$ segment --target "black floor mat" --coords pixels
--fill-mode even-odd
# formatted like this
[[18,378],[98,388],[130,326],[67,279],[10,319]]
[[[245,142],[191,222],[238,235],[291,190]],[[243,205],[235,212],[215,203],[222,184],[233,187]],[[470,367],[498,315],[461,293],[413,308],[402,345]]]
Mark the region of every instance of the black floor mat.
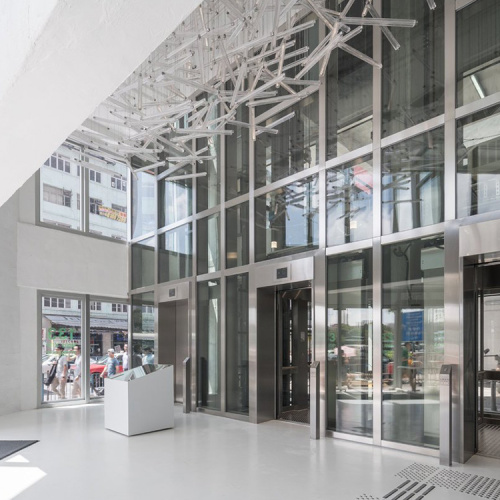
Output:
[[0,460],[1,460],[39,441],[36,440],[21,440],[23,441],[15,440],[0,440]]

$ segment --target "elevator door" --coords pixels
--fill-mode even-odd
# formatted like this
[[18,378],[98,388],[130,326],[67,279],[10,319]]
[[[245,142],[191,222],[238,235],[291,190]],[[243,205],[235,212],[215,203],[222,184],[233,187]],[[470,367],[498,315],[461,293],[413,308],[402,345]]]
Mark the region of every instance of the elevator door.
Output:
[[160,363],[173,364],[174,366],[175,401],[179,403],[183,403],[183,361],[188,355],[188,341],[189,337],[188,326],[188,300],[180,300],[159,304],[159,309],[158,326],[159,330],[158,351],[158,358]]
[[492,293],[485,289],[484,293],[480,293],[478,299],[479,316],[478,335],[478,420],[477,451],[481,454],[500,458],[500,292]]
[[278,369],[277,378],[278,387],[277,418],[303,423],[309,423],[309,367],[311,359],[312,336],[311,299],[311,288],[300,288],[277,292],[278,323],[277,328],[278,332],[277,339],[277,365]]

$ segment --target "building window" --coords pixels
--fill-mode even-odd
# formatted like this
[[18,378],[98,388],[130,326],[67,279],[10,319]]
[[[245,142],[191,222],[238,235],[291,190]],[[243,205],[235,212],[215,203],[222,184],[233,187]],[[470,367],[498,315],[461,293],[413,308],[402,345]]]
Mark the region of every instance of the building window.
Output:
[[119,205],[112,203],[111,208],[112,206],[112,209],[117,211],[122,212],[126,214],[127,210],[127,208],[125,206]]
[[112,312],[125,313],[127,312],[127,304],[115,303],[113,303],[112,306]]
[[90,198],[90,213],[98,215],[100,214],[99,209],[102,204],[102,200],[95,198]]
[[99,301],[91,301],[90,304],[90,310],[93,311],[101,311],[102,305],[103,304]]
[[43,200],[47,202],[52,203],[66,207],[71,207],[71,191],[61,188],[53,186],[47,184],[43,184]]
[[68,173],[72,172],[71,171],[69,158],[68,158],[56,153],[55,153],[48,159],[47,159],[44,165],[49,166],[55,169]]
[[126,180],[121,177],[117,176],[115,176],[111,178],[111,187],[122,191],[126,191],[127,187],[126,182]]
[[54,297],[44,297],[43,299],[43,303],[44,307],[71,309],[71,301],[70,299],[66,299]]
[[101,183],[101,173],[93,170],[91,169],[89,169],[90,181],[95,181],[93,182]]

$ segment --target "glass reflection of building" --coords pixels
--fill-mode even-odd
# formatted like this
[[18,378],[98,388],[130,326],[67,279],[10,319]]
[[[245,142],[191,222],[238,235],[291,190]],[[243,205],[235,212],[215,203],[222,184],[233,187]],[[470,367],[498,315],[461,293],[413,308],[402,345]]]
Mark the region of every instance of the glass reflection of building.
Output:
[[[179,173],[207,173],[202,177],[170,181],[168,172],[143,172],[132,183],[132,303],[139,318],[142,300],[157,307],[169,291],[188,286],[194,395],[198,408],[229,417],[258,421],[259,387],[252,384],[262,354],[255,339],[260,312],[255,296],[257,274],[313,261],[313,277],[306,280],[313,293],[313,357],[322,363],[326,393],[325,426],[330,434],[355,437],[374,444],[415,446],[435,450],[440,446],[438,374],[444,359],[444,318],[446,229],[457,219],[500,211],[500,93],[498,70],[500,4],[493,0],[477,0],[456,11],[454,3],[438,2],[436,10],[429,10],[425,1],[393,0],[383,3],[383,16],[417,19],[415,29],[391,28],[402,48],[395,52],[377,28],[368,27],[353,42],[354,48],[384,63],[380,71],[341,49],[332,53],[321,90],[267,120],[268,124],[293,111],[295,116],[277,126],[278,134],[260,133],[253,141],[246,127],[229,126],[234,135],[198,140],[197,149],[207,148],[215,158],[186,168]],[[307,44],[312,50],[319,37],[315,27],[296,38],[295,50]],[[150,324],[148,341],[161,344],[161,332]],[[456,26],[455,38],[445,35],[445,23]],[[343,1],[327,1],[330,9],[339,9]],[[242,108],[237,120],[246,121],[247,109]],[[144,326],[137,326],[135,333],[146,331]],[[285,282],[292,288],[296,277]],[[213,119],[221,111],[213,108]]]

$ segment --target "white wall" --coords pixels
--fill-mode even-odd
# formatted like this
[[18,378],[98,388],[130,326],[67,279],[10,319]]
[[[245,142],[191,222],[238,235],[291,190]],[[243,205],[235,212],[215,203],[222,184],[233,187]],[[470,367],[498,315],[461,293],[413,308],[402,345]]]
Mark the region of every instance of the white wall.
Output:
[[128,290],[128,252],[125,244],[65,232],[55,229],[35,226],[35,180],[34,176],[6,203],[0,207],[0,313],[1,320],[0,325],[0,414],[35,408],[40,387],[38,368],[41,334],[38,323],[38,290],[87,294],[120,298],[126,298]]
[[0,206],[28,179],[51,154],[147,57],[182,21],[199,4],[201,0],[104,0],[13,0],[0,2],[0,43],[12,56],[2,58],[0,94],[0,154],[2,161],[0,168]]
[[18,206],[18,195],[16,194],[0,208],[0,340],[0,414],[13,412],[20,409],[20,398],[22,369],[21,371],[19,363],[22,358],[21,345],[21,336],[19,324],[19,300],[17,284],[17,234]]

